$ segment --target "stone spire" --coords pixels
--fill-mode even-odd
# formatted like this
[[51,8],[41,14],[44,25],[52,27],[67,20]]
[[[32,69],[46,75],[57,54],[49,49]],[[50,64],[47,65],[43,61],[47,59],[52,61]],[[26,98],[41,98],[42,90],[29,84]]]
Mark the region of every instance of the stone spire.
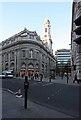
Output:
[[42,40],[44,45],[51,51],[52,51],[52,42],[50,30],[51,27],[49,19],[45,19],[44,24],[44,30]]

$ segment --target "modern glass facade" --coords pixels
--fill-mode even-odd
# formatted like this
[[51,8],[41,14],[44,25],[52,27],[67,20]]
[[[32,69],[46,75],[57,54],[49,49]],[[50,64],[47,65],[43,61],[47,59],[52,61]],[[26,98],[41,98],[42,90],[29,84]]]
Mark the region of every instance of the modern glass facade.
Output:
[[62,71],[64,74],[65,70],[65,66],[68,65],[71,69],[71,53],[70,49],[60,49],[55,52],[57,63],[57,67],[59,68],[59,72],[61,75]]

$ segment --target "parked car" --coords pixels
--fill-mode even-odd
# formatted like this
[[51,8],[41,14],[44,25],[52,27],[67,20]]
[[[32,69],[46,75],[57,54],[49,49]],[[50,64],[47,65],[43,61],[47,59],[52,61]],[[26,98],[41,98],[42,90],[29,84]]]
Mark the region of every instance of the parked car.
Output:
[[0,78],[4,78],[2,79],[7,78],[13,78],[13,74],[9,71],[3,71],[1,75],[0,74]]
[[5,78],[5,74],[3,72],[1,75],[0,73],[0,78]]

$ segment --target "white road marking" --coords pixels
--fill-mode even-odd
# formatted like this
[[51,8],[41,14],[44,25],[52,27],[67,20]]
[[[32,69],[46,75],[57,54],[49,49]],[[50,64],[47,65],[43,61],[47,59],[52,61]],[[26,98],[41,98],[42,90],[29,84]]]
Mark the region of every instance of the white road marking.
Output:
[[50,97],[47,98],[50,99]]
[[47,83],[41,86],[46,86],[54,83]]
[[9,89],[7,89],[10,93],[14,94],[14,92]]

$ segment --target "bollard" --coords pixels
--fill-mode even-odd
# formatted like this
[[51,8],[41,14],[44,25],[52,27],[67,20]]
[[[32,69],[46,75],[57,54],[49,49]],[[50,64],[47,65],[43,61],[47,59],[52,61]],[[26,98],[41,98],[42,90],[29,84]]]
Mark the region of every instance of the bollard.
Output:
[[27,109],[27,94],[29,87],[28,76],[25,76],[24,88],[25,90],[25,95],[24,99],[25,97],[24,101],[25,99],[24,104],[24,108]]

